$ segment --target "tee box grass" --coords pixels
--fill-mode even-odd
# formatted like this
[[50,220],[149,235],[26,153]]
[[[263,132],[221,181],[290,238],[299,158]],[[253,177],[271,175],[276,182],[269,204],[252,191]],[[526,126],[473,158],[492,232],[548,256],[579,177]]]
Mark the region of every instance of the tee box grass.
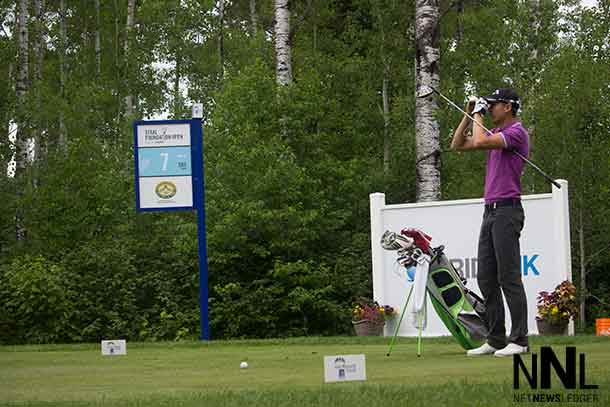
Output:
[[[597,390],[565,390],[554,374],[551,390],[532,390],[522,376],[520,390],[513,389],[513,359],[488,356],[471,358],[450,338],[425,338],[422,358],[416,357],[416,339],[399,338],[390,357],[386,356],[389,338],[375,337],[321,337],[266,340],[191,342],[127,343],[127,356],[101,356],[100,344],[0,346],[0,405],[9,406],[302,406],[496,406],[529,405],[526,394],[549,393],[595,394],[597,400],[575,404],[580,406],[610,405],[610,337],[578,337],[531,337],[532,352],[537,353],[541,346],[552,346],[560,362],[564,364],[565,346],[576,346],[577,352],[586,355],[586,383],[599,385]],[[324,384],[324,355],[366,354],[366,382]],[[529,368],[531,355],[524,355],[523,359]],[[239,369],[242,361],[248,361],[248,369]],[[525,394],[526,398],[516,402],[516,398]]]

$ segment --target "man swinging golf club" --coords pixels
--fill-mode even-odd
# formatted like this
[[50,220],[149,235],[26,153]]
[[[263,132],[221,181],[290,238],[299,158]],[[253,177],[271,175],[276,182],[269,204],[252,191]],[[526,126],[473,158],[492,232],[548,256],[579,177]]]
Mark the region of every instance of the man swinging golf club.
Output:
[[[451,145],[451,149],[460,151],[481,150],[488,150],[484,191],[485,207],[478,245],[478,268],[477,281],[485,302],[486,309],[485,320],[488,330],[487,341],[482,346],[468,351],[467,356],[473,356],[491,354],[501,357],[528,352],[527,301],[521,277],[519,237],[524,224],[524,213],[521,203],[521,184],[520,179],[525,162],[510,150],[514,150],[527,158],[529,155],[529,135],[516,116],[520,105],[520,98],[512,88],[500,88],[491,95],[469,103],[466,109],[474,120],[465,115],[454,134]],[[506,336],[503,293],[510,311],[512,325],[508,340]],[[483,115],[488,111],[495,127],[488,133],[483,125]],[[472,136],[468,137],[466,133],[472,120],[477,123],[472,123]]]

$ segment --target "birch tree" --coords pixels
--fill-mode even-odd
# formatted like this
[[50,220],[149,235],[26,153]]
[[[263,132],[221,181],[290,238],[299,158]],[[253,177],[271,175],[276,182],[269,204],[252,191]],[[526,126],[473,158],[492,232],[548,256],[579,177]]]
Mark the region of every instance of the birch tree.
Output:
[[17,117],[16,147],[15,158],[15,177],[19,177],[25,170],[27,162],[29,135],[27,130],[28,126],[28,120],[26,117],[26,99],[29,88],[29,31],[28,27],[29,17],[29,0],[20,0],[19,5],[17,25],[18,58],[17,79],[15,88],[18,108]]
[[256,0],[249,0],[250,17],[251,25],[251,31],[254,38],[257,34],[258,18],[256,6]]
[[219,64],[220,76],[221,84],[224,77],[224,30],[223,30],[225,14],[225,0],[219,0],[218,5],[219,20],[218,43],[218,50]]
[[[20,0],[19,5],[17,27],[18,56],[17,79],[15,88],[17,101],[17,116],[16,121],[17,129],[15,147],[15,171],[14,175],[17,181],[17,194],[18,200],[23,195],[25,183],[21,182],[25,176],[25,171],[28,159],[29,137],[29,120],[27,116],[27,111],[26,100],[29,87],[29,33],[28,29],[29,17],[29,0]],[[23,223],[23,211],[18,203],[15,218],[15,224],[16,240],[21,241],[25,240],[25,229]]]
[[[43,83],[43,74],[42,76],[43,67],[44,49],[46,48],[45,41],[44,0],[34,0],[33,7],[34,14],[35,28],[33,51],[34,54],[33,75],[34,90],[36,95],[35,97],[36,111],[40,111],[42,107],[42,94],[41,90]],[[39,160],[42,153],[42,135],[43,129],[39,120],[34,133],[34,159]]]
[[[60,81],[60,96],[63,101],[65,97],[66,73],[66,51],[67,45],[66,22],[66,5],[65,0],[60,0],[60,36],[59,59]],[[67,147],[67,133],[65,123],[64,111],[61,107],[59,110],[59,136],[58,145],[60,149],[65,151]]]
[[[290,40],[290,19],[289,0],[275,0],[275,39],[276,61],[276,81],[279,87],[286,87],[292,83],[291,49]],[[285,138],[289,137],[287,128],[288,118],[286,114],[282,114],[279,121],[281,135]],[[278,98],[281,94],[278,91]]]
[[127,74],[127,94],[124,99],[125,109],[125,115],[129,118],[133,116],[134,112],[134,98],[130,84],[131,74],[130,53],[131,33],[134,27],[135,7],[135,0],[128,0],[128,9],[124,47],[125,70]]
[[383,165],[384,175],[388,176],[390,172],[391,146],[390,121],[390,112],[389,93],[388,89],[389,83],[389,66],[386,60],[384,62],[383,70],[382,93],[384,128],[384,137],[383,160]]
[[[383,130],[383,172],[386,177],[390,175],[391,145],[390,122],[390,100],[389,89],[390,85],[391,61],[390,51],[388,49],[388,42],[386,31],[386,25],[388,21],[385,14],[391,14],[392,10],[388,10],[388,5],[380,1],[374,5],[373,11],[376,16],[377,24],[379,28],[380,37],[379,44],[379,56],[378,58],[381,62],[382,67],[381,94],[382,100]],[[390,18],[395,19],[394,14]]]
[[[424,98],[416,98],[415,114],[416,132],[416,197],[417,201],[432,201],[440,199],[441,184],[440,175],[440,135],[439,124],[434,115],[438,108],[438,104],[434,93]],[[416,37],[416,90],[430,86],[438,89],[440,82],[440,49],[439,4],[438,0],[417,0],[415,15]]]
[[276,80],[279,85],[284,86],[291,84],[292,82],[291,49],[290,40],[290,19],[289,0],[275,0],[275,37],[276,63]]
[[33,4],[35,27],[35,38],[33,46],[34,56],[33,77],[35,82],[38,83],[42,80],[43,48],[44,42],[44,0],[34,0]]
[[95,28],[95,65],[96,79],[101,79],[101,34],[100,11],[100,0],[95,0],[95,19],[96,23]]

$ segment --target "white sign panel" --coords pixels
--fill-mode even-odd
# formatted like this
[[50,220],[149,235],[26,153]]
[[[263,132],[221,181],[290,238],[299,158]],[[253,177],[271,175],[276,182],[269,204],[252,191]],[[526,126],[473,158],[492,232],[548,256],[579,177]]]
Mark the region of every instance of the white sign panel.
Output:
[[179,177],[140,177],[139,184],[140,208],[145,208],[189,207],[193,205],[192,180],[192,176],[183,176]]
[[110,356],[125,355],[127,354],[126,345],[126,340],[101,340],[101,350],[103,356]]
[[366,380],[366,376],[365,355],[361,354],[359,355],[347,355],[325,356],[324,361],[325,382],[360,381]]
[[137,130],[138,144],[138,148],[155,147],[180,146],[191,146],[190,131],[190,124],[152,124],[150,125],[139,125]]
[[[390,305],[402,311],[412,282],[412,275],[396,262],[396,252],[383,250],[380,245],[381,235],[386,229],[398,233],[404,228],[417,228],[432,236],[432,247],[445,246],[445,254],[452,262],[458,272],[467,279],[467,287],[480,295],[477,280],[477,250],[479,233],[485,204],[482,199],[436,202],[416,204],[385,205],[384,194],[371,194],[371,209],[373,273],[374,298],[380,303]],[[529,334],[536,334],[537,295],[541,291],[551,291],[564,280],[571,280],[571,268],[567,181],[560,181],[562,189],[553,188],[553,193],[521,197],[525,215],[525,225],[520,238],[521,258],[521,272],[527,298]],[[443,336],[451,334],[436,314],[428,297],[428,324],[422,335],[429,336]],[[399,332],[399,336],[418,336],[418,330],[403,320]],[[393,335],[398,317],[385,326],[385,335]],[[510,313],[505,303],[507,336],[510,332]]]

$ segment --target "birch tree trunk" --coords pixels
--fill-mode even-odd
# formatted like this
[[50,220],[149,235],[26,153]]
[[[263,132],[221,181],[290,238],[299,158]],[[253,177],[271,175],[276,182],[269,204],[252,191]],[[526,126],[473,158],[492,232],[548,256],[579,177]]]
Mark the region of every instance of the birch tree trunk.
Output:
[[[5,110],[0,129],[1,135],[7,138],[4,140],[8,143],[0,142],[1,149],[0,150],[0,167],[7,171],[9,162],[13,161],[13,150],[8,139],[9,138],[3,135],[8,135],[11,130],[11,123],[13,122],[13,118],[11,114],[11,109],[5,109]],[[15,92],[16,79],[13,75],[15,67],[15,63],[11,62],[8,65],[6,80],[9,85],[7,88],[11,93]],[[12,38],[16,38],[14,36],[19,30],[13,30]]]
[[275,0],[275,37],[275,45],[277,62],[276,63],[276,80],[279,85],[284,86],[288,85],[292,83],[291,53],[290,38],[290,11],[288,5],[290,0]]
[[[67,37],[66,30],[66,5],[65,0],[60,0],[60,48],[59,52],[60,86],[60,97],[64,100],[65,94],[66,74],[66,70],[65,66]],[[65,151],[67,148],[67,133],[65,125],[65,120],[63,108],[59,108],[59,134],[58,145],[59,149]]]
[[218,46],[219,65],[220,73],[220,78],[221,84],[224,77],[224,32],[223,28],[224,24],[225,0],[219,0],[218,4],[219,18]]
[[383,9],[378,10],[378,17],[381,36],[380,52],[383,68],[382,91],[383,119],[384,119],[383,138],[383,171],[386,178],[390,173],[391,142],[390,137],[390,114],[389,95],[388,90],[390,78],[390,59],[387,54],[386,49],[386,44],[385,23]]
[[[280,88],[290,85],[292,81],[291,54],[290,35],[290,19],[289,0],[275,0],[275,38],[276,60],[276,81]],[[281,135],[284,139],[288,139],[288,123],[289,119],[286,114],[282,114],[279,121]],[[282,94],[278,91],[278,97]]]
[[[434,201],[440,199],[440,138],[439,125],[434,116],[438,106],[437,100],[434,93],[424,98],[416,98],[415,114],[416,132],[416,195],[417,201]],[[431,86],[438,90],[440,82],[440,49],[439,45],[440,35],[439,17],[440,13],[438,0],[417,0],[415,15],[416,37],[416,91],[425,86]]]
[[[18,56],[17,79],[15,88],[17,103],[17,109],[16,122],[17,128],[15,146],[15,171],[14,176],[16,180],[17,194],[18,202],[23,195],[25,184],[23,180],[27,163],[28,155],[29,136],[28,129],[29,127],[27,115],[26,99],[29,88],[29,34],[28,30],[29,10],[29,0],[20,0],[18,6],[17,28]],[[25,240],[25,231],[21,206],[18,203],[15,215],[15,225],[16,239],[19,243]]]
[[34,70],[33,75],[34,81],[39,82],[42,80],[43,47],[44,39],[44,27],[43,10],[44,4],[43,0],[34,0],[34,5],[33,7],[35,23],[35,38],[33,47],[34,55]]
[[388,88],[389,82],[389,68],[387,64],[388,63],[384,63],[383,77],[382,92],[383,106],[384,128],[384,150],[383,163],[384,175],[389,175],[390,171],[391,144],[390,135],[390,112]]
[[[35,85],[34,87],[36,95],[35,99],[36,107],[36,111],[40,111],[42,106],[42,94],[41,90],[42,82],[42,71],[44,54],[43,45],[45,40],[44,11],[44,4],[43,0],[34,0],[34,7],[33,7],[35,22],[35,33],[33,51],[34,51],[33,78]],[[34,159],[37,160],[41,159],[43,150],[42,145],[42,123],[37,121],[34,133]]]
[[258,18],[256,7],[256,0],[250,0],[249,3],[250,8],[251,30],[253,37],[256,37],[257,34]]
[[[579,327],[584,328],[586,324],[586,297],[587,293],[586,274],[586,270],[587,262],[585,246],[585,228],[584,211],[586,210],[584,197],[587,196],[586,191],[586,182],[582,182],[582,188],[579,195],[579,215],[578,222],[579,252],[580,265],[579,270],[580,271],[578,293],[579,291]],[[584,154],[580,160],[580,179],[583,179],[584,175]]]
[[456,41],[456,46],[460,43],[463,37],[464,33],[464,11],[465,9],[464,4],[464,0],[458,0],[456,8],[457,8],[457,25],[455,37]]
[[173,91],[174,95],[174,118],[179,120],[181,112],[182,100],[180,88],[181,70],[181,64],[182,66],[181,60],[180,51],[176,49],[175,62],[175,66],[174,87]]
[[98,80],[101,79],[101,35],[100,30],[101,32],[100,19],[100,0],[95,0],[95,15],[96,19],[95,36],[95,67],[96,77]]
[[26,99],[29,88],[29,32],[28,28],[29,12],[29,0],[20,0],[19,5],[17,27],[18,31],[17,35],[18,47],[18,58],[17,79],[15,88],[18,107],[16,125],[17,123],[16,141],[15,145],[16,149],[15,154],[15,177],[20,177],[26,168],[27,162],[29,138],[27,112]]
[[129,118],[133,116],[134,110],[133,96],[131,86],[131,80],[132,76],[131,73],[130,54],[131,32],[134,26],[135,6],[135,0],[128,0],[128,9],[124,47],[125,73],[126,91],[126,95],[124,99],[125,111],[125,116]]
[[[531,38],[531,49],[527,66],[529,71],[529,76],[531,79],[540,77],[538,71],[542,65],[539,57],[540,53],[540,46],[539,33],[541,25],[541,13],[539,0],[530,0],[529,4],[531,8],[529,23],[529,33],[528,38]],[[535,105],[535,102],[538,98],[538,87],[535,79],[524,88],[526,93],[525,98],[530,101],[531,105]],[[529,109],[529,122],[528,131],[531,137],[536,135],[538,114],[536,109]],[[535,150],[529,153],[533,156],[529,159],[534,160]],[[535,192],[534,186],[532,182],[531,187],[531,193]]]

